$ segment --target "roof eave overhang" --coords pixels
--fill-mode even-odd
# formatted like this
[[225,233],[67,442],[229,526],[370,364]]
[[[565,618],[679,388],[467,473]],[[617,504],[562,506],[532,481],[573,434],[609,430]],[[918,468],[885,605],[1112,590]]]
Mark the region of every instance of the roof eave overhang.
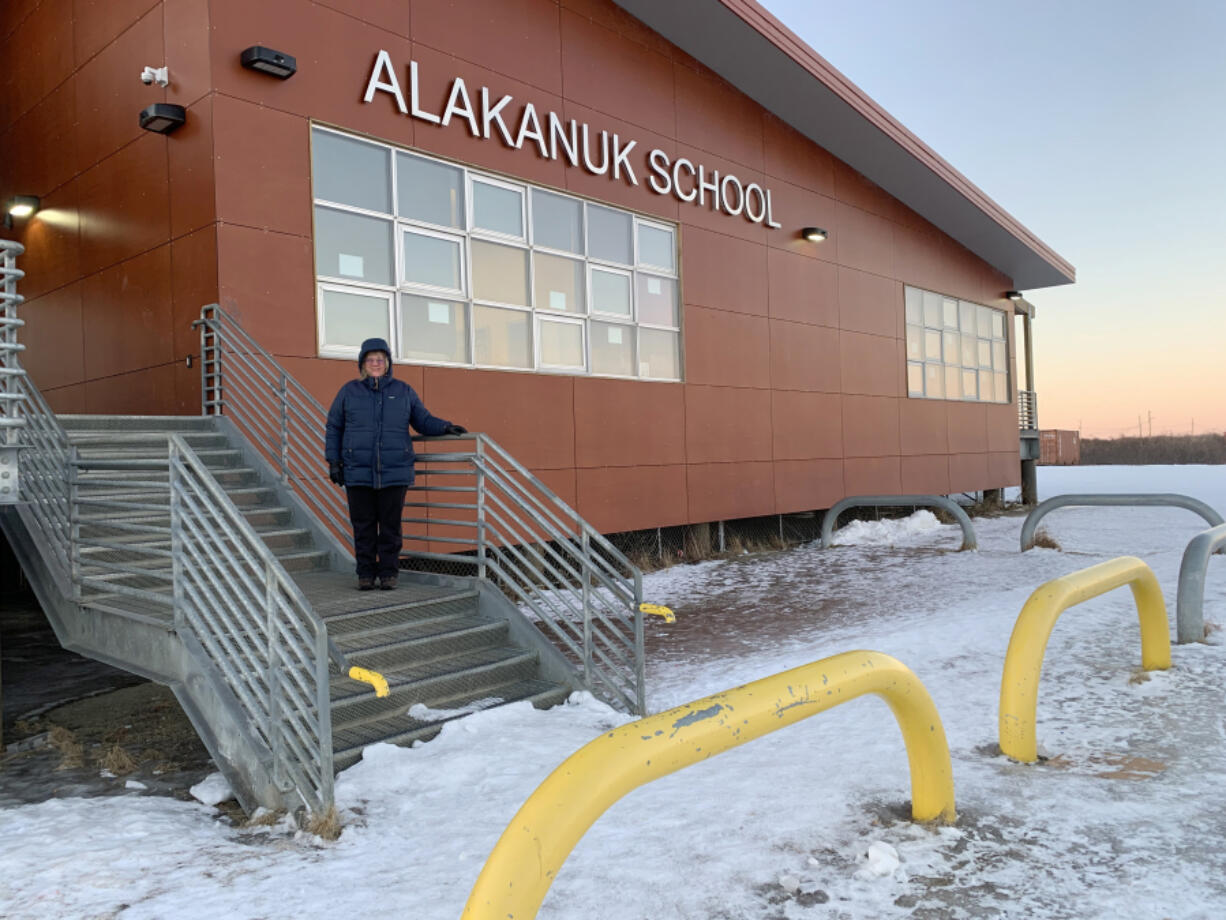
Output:
[[716,73],[740,91],[873,182],[1009,278],[1016,289],[1033,289],[1071,283],[1076,279],[1074,268],[867,96],[758,4],[749,0],[613,0],[619,6]]

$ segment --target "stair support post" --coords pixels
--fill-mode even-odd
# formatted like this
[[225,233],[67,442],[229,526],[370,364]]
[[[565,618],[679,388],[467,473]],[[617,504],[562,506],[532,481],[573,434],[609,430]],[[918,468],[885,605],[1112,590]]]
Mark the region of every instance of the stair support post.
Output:
[[78,480],[79,470],[79,451],[74,447],[67,452],[67,460],[69,535],[70,592],[73,602],[80,604],[82,599],[81,583],[82,579],[80,549],[80,521],[79,484]]
[[180,631],[187,627],[184,610],[186,599],[184,578],[182,509],[180,475],[181,477],[179,448],[171,437],[168,446],[168,472],[172,573],[172,587],[175,630]]
[[583,632],[584,637],[583,652],[584,679],[591,685],[592,663],[592,645],[593,641],[591,607],[590,538],[587,530],[581,532],[583,566],[581,572],[582,576]]
[[477,577],[483,581],[487,578],[486,502],[486,493],[487,487],[485,469],[486,468],[484,442],[479,436],[476,441],[477,469],[476,473],[477,507],[477,545],[478,567]]
[[292,487],[290,482],[288,412],[287,383],[285,370],[281,370],[278,381],[277,394],[279,409],[280,462],[282,483],[288,487]]
[[276,580],[272,562],[271,558],[264,564],[266,632],[268,639],[265,681],[269,696],[267,734],[273,755],[273,781],[282,791],[293,787],[292,783],[286,773],[286,761],[284,737],[281,728],[282,717],[281,708],[282,697],[281,684],[283,679],[277,639],[276,608]]

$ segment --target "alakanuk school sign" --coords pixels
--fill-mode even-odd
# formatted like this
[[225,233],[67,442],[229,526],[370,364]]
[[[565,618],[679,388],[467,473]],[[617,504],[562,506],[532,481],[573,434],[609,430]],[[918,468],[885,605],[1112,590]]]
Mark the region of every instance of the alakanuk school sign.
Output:
[[525,103],[516,123],[511,124],[513,96],[503,95],[496,100],[484,85],[474,97],[461,77],[453,77],[445,105],[439,113],[421,108],[417,61],[409,62],[409,92],[407,101],[387,50],[378,51],[362,101],[371,104],[377,92],[390,94],[401,114],[443,127],[462,121],[474,138],[490,139],[495,134],[506,147],[520,150],[531,143],[543,159],[562,160],[595,175],[605,175],[639,187],[638,163],[651,191],[732,216],[740,216],[773,229],[782,226],[773,219],[771,191],[754,182],[744,183],[734,175],[708,169],[682,156],[673,161],[665,151],[656,148],[632,158],[638,142],[601,129],[598,135],[585,123],[562,119],[552,111],[539,115],[533,103]]

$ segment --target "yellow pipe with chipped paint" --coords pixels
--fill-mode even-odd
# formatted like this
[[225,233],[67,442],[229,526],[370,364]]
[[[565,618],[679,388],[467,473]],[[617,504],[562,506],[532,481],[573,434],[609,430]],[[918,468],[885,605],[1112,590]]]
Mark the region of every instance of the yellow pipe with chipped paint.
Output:
[[867,693],[883,696],[900,726],[910,762],[913,818],[954,822],[955,806],[951,762],[943,727],[933,701],[919,679],[901,661],[873,651],[850,651],[734,688],[622,726],[596,738],[570,756],[530,796],[502,834],[474,885],[462,916],[474,920],[525,920],[534,916],[559,870],[581,837],[610,806],[637,787]]
[[675,623],[676,619],[675,615],[671,609],[666,606],[652,603],[644,602],[639,605],[639,610],[645,614],[662,617],[667,624]]
[[371,684],[375,691],[377,699],[388,696],[390,691],[388,683],[381,673],[355,666],[354,666],[349,669],[348,676],[352,679]]
[[1031,762],[1038,760],[1035,728],[1038,687],[1046,645],[1057,618],[1068,608],[1119,587],[1130,585],[1140,622],[1143,669],[1164,670],[1171,666],[1169,627],[1165,603],[1156,576],[1144,561],[1135,557],[1120,557],[1047,582],[1034,591],[1023,607],[1015,624],[1006,655],[1000,694],[999,741],[1002,752],[1016,761]]

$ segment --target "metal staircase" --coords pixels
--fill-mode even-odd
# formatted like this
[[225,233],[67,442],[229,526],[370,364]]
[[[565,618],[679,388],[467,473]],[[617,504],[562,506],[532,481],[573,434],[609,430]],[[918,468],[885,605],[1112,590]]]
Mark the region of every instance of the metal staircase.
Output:
[[641,576],[624,558],[488,437],[469,435],[470,452],[449,443],[423,445],[423,484],[409,503],[417,559],[469,566],[470,577],[405,571],[396,592],[356,592],[340,493],[327,484],[321,456],[323,409],[221,311],[207,307],[201,322],[206,414],[200,417],[55,416],[19,367],[16,346],[1,350],[9,399],[0,401],[0,419],[20,433],[21,501],[0,506],[0,522],[63,646],[170,685],[244,806],[323,810],[332,803],[333,773],[359,759],[363,747],[377,740],[401,744],[435,735],[446,721],[518,699],[549,707],[583,687],[622,708],[643,712]]

